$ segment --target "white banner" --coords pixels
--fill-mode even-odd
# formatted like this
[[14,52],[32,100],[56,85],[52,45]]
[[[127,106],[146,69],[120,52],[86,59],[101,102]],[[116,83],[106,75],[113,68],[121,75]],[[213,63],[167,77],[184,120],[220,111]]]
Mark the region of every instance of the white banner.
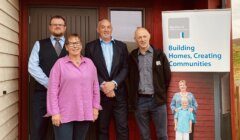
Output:
[[174,72],[230,72],[230,46],[231,14],[230,10],[194,10],[192,11],[173,11],[163,12],[162,14],[163,42],[164,50],[170,62],[171,70]]

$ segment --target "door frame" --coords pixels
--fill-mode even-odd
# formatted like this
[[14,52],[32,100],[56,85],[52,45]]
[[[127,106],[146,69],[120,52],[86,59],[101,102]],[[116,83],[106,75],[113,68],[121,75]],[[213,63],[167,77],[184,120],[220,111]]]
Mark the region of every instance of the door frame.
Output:
[[19,23],[20,27],[20,33],[22,33],[23,34],[19,34],[20,41],[19,50],[20,54],[19,55],[19,62],[21,62],[21,64],[19,72],[19,81],[20,79],[19,86],[19,117],[18,115],[19,125],[18,130],[19,134],[18,138],[20,139],[27,140],[30,138],[29,135],[29,108],[29,88],[30,76],[28,73],[28,66],[29,48],[29,33],[28,35],[29,29],[29,23],[30,9],[33,8],[68,8],[72,7],[80,9],[96,9],[97,13],[97,18],[99,19],[100,17],[99,8],[95,7],[91,7],[71,6],[26,6],[21,6],[20,9],[21,10],[20,15],[21,19]]

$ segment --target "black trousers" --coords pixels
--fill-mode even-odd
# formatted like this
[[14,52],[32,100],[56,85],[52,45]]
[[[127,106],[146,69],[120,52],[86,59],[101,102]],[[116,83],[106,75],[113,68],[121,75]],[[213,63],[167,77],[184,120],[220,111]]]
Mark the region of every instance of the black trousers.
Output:
[[55,140],[85,140],[86,136],[90,123],[90,121],[76,121],[72,122],[60,124],[60,126],[54,126]]
[[[125,99],[120,101],[118,101],[114,98],[108,101],[105,101],[101,103],[103,110],[102,109],[99,113],[98,124],[98,136],[97,136],[99,140],[109,140],[109,127],[112,115],[114,118],[116,129],[116,140],[128,140],[129,138],[129,134],[127,114],[128,114],[127,107],[127,102]],[[111,129],[110,131],[112,131]]]
[[40,91],[35,91],[32,96],[31,101],[31,120],[30,139],[33,140],[53,140],[53,128],[51,124],[51,117],[43,117],[46,113],[46,92]]

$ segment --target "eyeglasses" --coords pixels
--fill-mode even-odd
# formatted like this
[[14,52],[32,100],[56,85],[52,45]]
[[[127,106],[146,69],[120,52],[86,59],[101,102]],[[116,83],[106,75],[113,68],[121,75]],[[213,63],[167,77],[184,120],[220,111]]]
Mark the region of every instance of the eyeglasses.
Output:
[[79,42],[69,42],[67,45],[70,47],[78,46],[77,47],[81,46],[81,43]]
[[56,26],[54,27],[58,26],[62,27],[66,25],[64,24],[49,24],[52,26]]

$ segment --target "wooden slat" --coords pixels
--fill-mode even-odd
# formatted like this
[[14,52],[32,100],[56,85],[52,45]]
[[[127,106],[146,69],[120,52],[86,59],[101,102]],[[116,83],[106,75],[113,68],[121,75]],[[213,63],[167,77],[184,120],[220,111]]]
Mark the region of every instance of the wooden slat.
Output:
[[209,132],[214,133],[215,132],[214,128],[213,130],[211,126],[207,126],[205,127],[195,127],[196,132],[200,133],[205,132]]
[[18,140],[18,127],[15,127],[7,136],[2,139],[4,140]]
[[10,42],[6,40],[0,38],[0,52],[11,54],[15,55],[19,55],[19,52],[18,45],[15,43]]
[[198,138],[196,135],[197,138],[194,138],[194,140],[204,140],[202,139],[207,140],[214,140],[214,137],[212,137],[206,138],[208,137],[200,138],[202,137]]
[[208,127],[213,126],[214,129],[214,122],[210,120],[206,120],[200,121],[202,120],[197,120],[196,127],[205,127],[210,126]]
[[[205,138],[210,138],[214,138],[214,133],[195,133],[194,135],[199,138],[202,138],[202,140],[205,140]],[[213,140],[214,139],[212,139],[212,140]]]
[[18,22],[14,19],[1,10],[0,11],[0,24],[1,24],[17,32],[19,32],[19,29]]
[[18,115],[16,115],[13,117],[5,123],[4,124],[0,126],[0,131],[1,133],[0,138],[1,140],[6,137],[9,133],[10,132],[16,127],[17,127],[18,123]]
[[3,94],[3,91],[6,91],[7,94],[18,90],[18,79],[14,80],[12,80],[8,81],[0,82],[0,96],[4,95]]
[[[19,23],[18,25],[19,19],[19,0],[1,0],[0,5],[0,61],[0,117],[0,140],[14,140],[18,139],[18,76],[19,78],[18,72],[18,68],[19,64],[18,60],[19,50],[18,46],[19,42]],[[3,95],[3,91],[7,91],[7,95]]]
[[1,111],[0,112],[0,126],[3,124],[12,117],[16,115],[18,112],[18,103],[16,103],[8,107]]
[[10,106],[16,103],[17,101],[18,103],[18,91],[15,92],[11,93],[10,93],[3,96],[0,96],[0,111],[1,111]]
[[12,4],[11,4],[6,0],[1,0],[0,9],[4,11],[6,13],[7,13],[17,21],[19,21],[19,12],[18,14],[19,11],[15,8],[14,8]]
[[19,78],[18,73],[18,68],[0,68],[0,82],[8,80],[16,79]]
[[13,31],[14,30],[11,30],[4,26],[0,24],[0,32],[1,30],[0,34],[0,38],[7,40],[11,42],[13,42],[17,44],[19,43],[18,33]]
[[0,67],[18,67],[18,56],[11,55],[5,54],[0,53],[0,61],[1,59]]
[[13,7],[15,7],[19,12],[19,0],[7,0],[9,3],[13,5]]

